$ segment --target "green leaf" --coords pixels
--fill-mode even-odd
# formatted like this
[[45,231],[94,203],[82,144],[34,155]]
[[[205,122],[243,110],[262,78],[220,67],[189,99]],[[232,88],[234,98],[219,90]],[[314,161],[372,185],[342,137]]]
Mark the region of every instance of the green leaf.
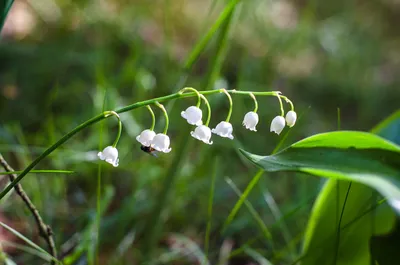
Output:
[[[74,172],[75,171],[63,170],[32,170],[28,173],[35,173],[39,174],[46,173],[65,174],[73,174]],[[23,171],[12,171],[10,172],[0,172],[0,175],[8,175],[15,174],[19,174]]]
[[[399,147],[377,136],[368,133],[340,131],[312,136],[296,143],[276,155],[263,157],[253,155],[243,151],[246,157],[267,171],[277,171],[284,170],[304,172],[319,176],[331,178],[324,186],[314,206],[304,238],[302,264],[333,264],[336,258],[336,264],[369,264],[370,259],[369,248],[369,240],[372,235],[377,235],[388,232],[393,226],[395,218],[393,213],[387,205],[383,204],[376,208],[374,213],[370,210],[371,204],[376,197],[372,189],[362,184],[367,184],[391,199],[392,204],[395,205],[399,198],[398,182],[400,178],[399,173]],[[343,208],[343,214],[341,223],[340,236],[338,232],[339,217]],[[354,181],[348,194],[349,180]]]
[[42,248],[37,245],[29,239],[14,229],[2,222],[0,222],[0,226],[1,226],[10,232],[23,241],[33,248],[47,256],[46,259],[48,261],[52,260],[56,260],[55,258],[50,255],[52,254],[50,254]]
[[15,0],[2,0],[0,3],[0,33],[2,29],[6,19],[8,13],[14,1]]
[[274,155],[268,156],[261,156],[252,154],[242,150],[243,155],[255,164],[267,171],[271,172],[282,171],[294,171],[307,173],[328,178],[348,180],[364,184],[375,189],[388,199],[388,201],[395,210],[400,214],[400,147],[375,135],[366,132],[346,131],[338,131],[327,133],[319,134],[309,137],[294,144],[288,148]]
[[[374,200],[375,196],[374,191],[370,188],[358,183],[352,183],[348,197],[347,191],[351,182],[339,180],[329,179],[325,184],[321,191],[313,208],[305,234],[304,240],[303,263],[316,264],[326,262],[328,263],[336,259],[336,264],[367,264],[371,260],[371,256],[369,246],[371,237],[375,238],[379,231],[386,232],[393,228],[395,217],[390,208],[385,204],[379,205],[379,213],[374,210],[369,210],[372,204],[376,205]],[[400,129],[400,110],[383,121],[370,131],[398,144],[400,143],[400,138],[396,141],[397,133]],[[323,245],[329,251],[317,251],[314,249],[321,249],[321,242],[326,237],[334,238]],[[343,224],[351,224],[351,229],[343,231]],[[340,216],[342,209],[344,210],[340,225],[342,229],[338,231]],[[348,250],[359,254],[357,255],[345,254]],[[374,250],[372,244],[371,251],[372,255]],[[361,215],[360,212],[367,213]],[[344,202],[347,197],[346,203]]]

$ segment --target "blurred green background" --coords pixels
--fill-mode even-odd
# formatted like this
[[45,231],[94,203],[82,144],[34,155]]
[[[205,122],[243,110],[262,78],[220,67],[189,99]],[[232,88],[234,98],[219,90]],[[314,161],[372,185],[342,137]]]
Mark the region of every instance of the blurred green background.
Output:
[[[300,119],[287,135],[281,148],[312,134],[338,129],[337,108],[341,108],[341,129],[368,131],[400,106],[400,83],[400,3],[394,0],[369,1],[296,1],[248,0],[244,1],[204,0],[96,0],[88,1],[50,0],[16,0],[0,35],[0,151],[16,170],[23,169],[49,146],[76,126],[104,110],[110,110],[140,101],[177,92],[186,85],[201,90],[220,88],[256,91],[279,90],[293,101]],[[97,160],[97,151],[112,143],[117,131],[116,122],[111,118],[77,135],[38,165],[37,169],[64,169],[76,171],[73,175],[31,174],[22,181],[23,186],[53,230],[60,255],[69,259],[64,264],[93,264],[96,242],[97,185],[100,176],[102,211],[98,264],[136,264],[144,260],[150,263],[195,264],[197,257],[208,254],[211,264],[224,264],[224,257],[237,250],[228,264],[249,264],[257,262],[253,250],[277,264],[290,264],[301,245],[301,238],[314,200],[324,181],[307,175],[290,173],[264,174],[248,199],[272,234],[272,240],[264,237],[260,226],[246,207],[242,208],[227,229],[222,231],[225,220],[238,199],[232,185],[243,191],[258,170],[237,153],[239,147],[256,154],[270,155],[289,129],[279,136],[269,132],[270,121],[279,113],[279,102],[273,97],[258,97],[260,121],[256,133],[245,130],[241,125],[244,114],[254,107],[251,98],[234,96],[233,124],[235,141],[213,136],[214,145],[205,145],[188,136],[191,128],[179,115],[182,110],[196,102],[193,98],[168,103],[172,152],[155,158],[142,152],[135,136],[152,124],[150,116],[145,108],[122,114],[124,129],[118,148],[120,153],[120,167],[114,168]],[[45,248],[31,217],[20,199],[13,196],[1,202],[0,219]],[[212,111],[211,128],[226,117],[228,102],[223,95],[209,96]],[[17,264],[42,264],[37,257],[11,247],[3,246]],[[213,175],[216,179],[210,228],[209,248],[205,244],[206,227],[210,219],[209,209],[210,191]],[[208,31],[212,37],[198,57],[191,61],[193,50]],[[232,12],[218,29],[212,26],[231,5]],[[163,114],[156,109],[156,130],[161,131],[164,124]],[[9,241],[21,242],[4,232],[3,236]],[[2,185],[7,184],[7,178],[2,178]]]

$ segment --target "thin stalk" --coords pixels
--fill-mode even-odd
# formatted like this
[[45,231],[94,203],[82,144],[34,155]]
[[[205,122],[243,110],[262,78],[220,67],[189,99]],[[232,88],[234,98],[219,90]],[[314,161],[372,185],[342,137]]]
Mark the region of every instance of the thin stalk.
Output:
[[169,119],[168,114],[164,106],[158,102],[154,103],[163,111],[165,119],[165,125],[164,129],[163,134],[167,134],[168,129],[169,125]]
[[290,104],[292,112],[293,110],[294,112],[294,106],[291,100],[286,97],[287,96],[279,95],[279,97],[283,99],[289,104]]
[[221,89],[224,94],[226,94],[226,95],[228,98],[230,106],[229,109],[227,117],[225,121],[228,122],[230,121],[231,116],[233,108],[233,103],[232,99],[230,95],[227,91],[228,90],[222,89]]
[[204,101],[207,107],[208,112],[207,117],[207,119],[205,125],[206,126],[208,127],[211,117],[211,108],[209,103],[207,99],[204,95],[200,95],[200,96]]
[[284,117],[284,111],[283,104],[281,98],[280,92],[279,92],[275,94],[277,97],[279,101],[280,105],[281,112],[281,116]]
[[121,120],[119,116],[116,112],[112,111],[107,111],[106,113],[105,111],[105,116],[107,117],[112,115],[116,117],[118,120],[118,133],[116,138],[112,145],[113,148],[114,146],[114,149],[117,145],[122,133],[122,124]]
[[352,182],[350,182],[348,186],[348,187],[344,201],[341,212],[337,229],[337,234],[335,251],[334,262],[333,264],[336,265],[339,252],[340,242],[340,240],[341,224],[344,212],[348,197],[352,184]]
[[[92,125],[105,119],[104,113],[102,113],[82,123],[66,134],[55,143],[48,148],[21,172],[16,179],[11,182],[0,194],[0,200],[19,182],[42,160],[52,153],[55,150],[71,138],[76,134],[86,128]],[[197,96],[197,93],[191,93],[183,94],[179,93],[176,93],[165,96],[151,99],[139,102],[118,109],[114,111],[119,114],[152,104],[156,104],[156,102],[163,102],[171,100],[192,97]],[[248,95],[251,93],[258,96],[276,96],[278,92],[277,91],[265,92],[240,91],[232,90],[227,90],[225,91],[231,94]],[[209,91],[200,91],[198,92],[203,95],[207,95],[218,94],[224,91],[218,90],[211,90]]]
[[195,89],[191,87],[187,87],[183,88],[181,91],[180,89],[180,93],[183,93],[187,91],[191,91],[195,93],[196,93],[197,97],[197,102],[196,107],[198,107],[199,108],[201,104],[201,97],[198,91],[198,90]]
[[217,156],[214,161],[212,176],[210,188],[207,216],[207,222],[205,238],[204,244],[205,254],[208,258],[209,248],[209,244],[211,229],[212,214],[213,208],[213,204],[215,189],[215,185],[217,172],[217,168],[219,164],[219,159]]
[[252,93],[249,94],[252,99],[253,99],[255,107],[254,108],[253,112],[257,113],[256,112],[258,111],[258,103],[256,98],[254,94]]
[[155,115],[150,105],[148,105],[146,106],[150,113],[152,118],[152,124],[150,128],[151,131],[154,131],[156,119],[155,120]]

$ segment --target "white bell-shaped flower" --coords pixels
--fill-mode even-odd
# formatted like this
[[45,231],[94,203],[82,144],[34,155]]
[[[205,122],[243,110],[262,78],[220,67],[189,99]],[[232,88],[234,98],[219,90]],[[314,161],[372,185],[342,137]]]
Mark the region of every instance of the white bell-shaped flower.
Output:
[[252,131],[257,131],[256,128],[257,123],[258,125],[259,119],[258,114],[255,112],[248,112],[245,116],[242,124],[248,129]]
[[191,136],[199,140],[204,142],[204,143],[212,145],[211,144],[213,143],[210,139],[212,135],[211,133],[211,129],[208,127],[204,125],[198,125],[195,130],[191,132]]
[[289,111],[286,115],[286,122],[289,127],[293,127],[295,124],[297,119],[297,115],[296,112],[295,112],[291,110],[292,111]]
[[199,108],[195,106],[191,106],[187,108],[186,111],[182,111],[181,114],[182,117],[187,120],[188,123],[192,125],[196,125],[197,126],[202,124],[202,110]]
[[103,151],[98,153],[98,157],[102,160],[104,160],[109,163],[115,167],[117,167],[119,162],[118,154],[118,150],[114,147],[110,146],[107,146]]
[[144,146],[149,147],[151,144],[153,140],[156,135],[157,134],[153,131],[149,129],[145,129],[147,130],[142,131],[140,135],[136,137],[136,140],[142,144]]
[[152,142],[151,145],[154,149],[161,152],[168,153],[173,149],[169,148],[170,144],[170,139],[167,135],[160,133],[154,137]]
[[272,121],[271,123],[270,130],[272,132],[274,132],[279,135],[282,131],[285,126],[285,121],[284,117],[280,116],[276,116]]
[[231,139],[234,139],[234,136],[232,135],[233,129],[232,124],[228,122],[224,121],[222,121],[215,127],[217,128],[212,129],[212,133],[219,135],[219,136]]

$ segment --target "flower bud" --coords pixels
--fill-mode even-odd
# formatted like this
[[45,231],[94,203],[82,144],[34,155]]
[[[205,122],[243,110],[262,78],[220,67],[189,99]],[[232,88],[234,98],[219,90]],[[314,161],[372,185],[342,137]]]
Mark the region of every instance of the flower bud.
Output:
[[289,127],[293,127],[294,126],[296,122],[297,116],[296,112],[292,111],[289,111],[286,115],[286,122]]

